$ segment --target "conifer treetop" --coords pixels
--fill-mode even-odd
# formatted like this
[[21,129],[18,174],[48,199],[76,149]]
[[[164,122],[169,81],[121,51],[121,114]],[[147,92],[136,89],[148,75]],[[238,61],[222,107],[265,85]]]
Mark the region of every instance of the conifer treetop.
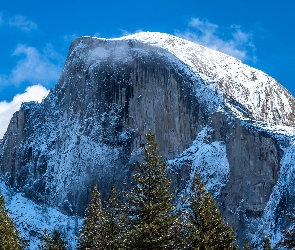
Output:
[[26,248],[27,244],[25,240],[20,238],[19,231],[15,228],[13,220],[9,217],[8,211],[5,207],[5,202],[4,198],[0,193],[0,249],[11,250],[22,250]]

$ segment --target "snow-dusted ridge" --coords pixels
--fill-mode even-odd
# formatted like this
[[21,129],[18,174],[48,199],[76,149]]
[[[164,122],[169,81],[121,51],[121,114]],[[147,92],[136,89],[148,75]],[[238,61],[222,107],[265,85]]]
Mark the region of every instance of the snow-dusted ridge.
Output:
[[[274,124],[287,125],[294,125],[295,100],[287,90],[274,79],[261,71],[244,64],[238,59],[220,52],[205,47],[184,39],[167,34],[156,32],[141,32],[135,34],[117,38],[108,39],[96,38],[97,39],[108,41],[138,41],[152,46],[161,48],[172,54],[188,67],[194,75],[194,77],[200,77],[203,84],[213,92],[217,92],[223,96],[223,100],[216,104],[212,111],[215,112],[221,104],[225,108],[229,108],[235,115],[250,118],[256,120]],[[212,98],[212,96],[205,96],[197,93],[197,98]]]
[[[246,233],[245,227],[249,227],[248,233],[260,239],[262,234],[268,230],[266,224],[270,221],[275,227],[279,201],[283,198],[280,188],[285,182],[292,183],[295,130],[294,126],[295,102],[291,94],[272,78],[260,71],[243,64],[240,60],[194,43],[171,35],[151,32],[143,32],[121,38],[109,39],[82,37],[73,42],[59,82],[42,103],[25,103],[13,117],[4,139],[0,141],[0,169],[8,182],[28,197],[69,214],[78,214],[82,216],[94,183],[98,183],[103,192],[107,193],[110,185],[131,177],[130,165],[137,159],[140,145],[144,139],[144,133],[150,128],[156,133],[158,145],[168,150],[160,153],[169,159],[168,164],[176,184],[183,195],[189,194],[194,173],[198,173],[204,181],[207,189],[218,199],[224,201],[223,212],[238,231],[242,246]],[[39,223],[31,232],[21,218],[31,221],[25,214],[26,205],[36,214],[36,219],[45,223],[41,214],[48,208],[32,204],[21,195],[10,191],[0,183],[0,187],[8,202],[8,206],[22,232],[30,237],[43,228]],[[43,217],[53,217],[53,222],[48,226],[51,230],[56,222],[63,226],[68,223],[72,228],[77,228],[71,217],[63,216],[56,210]],[[241,212],[246,219],[240,222]],[[275,237],[272,229],[268,232]],[[290,184],[290,192],[295,188]],[[18,210],[21,203],[25,204]]]

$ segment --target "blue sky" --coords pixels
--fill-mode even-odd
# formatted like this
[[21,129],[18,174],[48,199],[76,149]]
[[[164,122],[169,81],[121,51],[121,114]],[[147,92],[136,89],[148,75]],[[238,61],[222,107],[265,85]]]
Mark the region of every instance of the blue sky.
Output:
[[73,39],[81,36],[118,37],[139,31],[158,31],[180,36],[239,58],[245,63],[261,70],[275,78],[295,96],[295,1],[291,0],[276,1],[272,0],[239,0],[207,0],[157,1],[153,0],[143,1],[128,0],[122,1],[94,1],[88,0],[80,1],[76,0],[68,1],[57,0],[45,1],[29,0],[23,1],[10,0],[0,2],[0,138],[3,127],[7,126],[3,120],[7,120],[22,101],[33,100],[41,100],[49,88],[53,88],[59,77],[68,51],[69,46]]

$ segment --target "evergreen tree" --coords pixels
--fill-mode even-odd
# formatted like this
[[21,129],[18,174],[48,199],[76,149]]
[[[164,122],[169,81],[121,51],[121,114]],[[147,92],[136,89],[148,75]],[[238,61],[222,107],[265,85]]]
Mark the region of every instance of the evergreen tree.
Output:
[[187,223],[188,227],[187,234],[189,249],[211,249],[209,250],[237,249],[237,247],[234,243],[235,239],[234,232],[228,223],[224,224],[222,216],[218,209],[218,208],[214,201],[212,196],[205,190],[204,185],[200,179],[196,174],[194,180],[192,187],[192,194],[190,197],[190,207],[191,213]]
[[[136,172],[133,176],[134,181],[134,185],[131,191],[126,193],[130,218],[130,224],[128,228],[128,249],[142,249],[146,250],[155,249],[169,249],[172,241],[173,229],[176,222],[176,216],[172,214],[174,208],[172,203],[173,197],[173,193],[170,192],[171,180],[168,178],[167,173],[166,165],[162,158],[157,153],[157,143],[155,142],[155,138],[150,129],[146,136],[147,142],[142,146],[145,158],[143,163],[135,163],[135,168]],[[175,245],[172,249],[177,249]]]
[[51,236],[47,230],[45,229],[42,236],[42,242],[39,246],[39,250],[66,250],[65,243],[62,239],[60,234],[58,230],[54,230],[52,236],[51,238]]
[[106,250],[114,250],[125,249],[126,227],[128,223],[125,208],[121,200],[121,193],[116,191],[115,187],[112,187],[106,204],[106,217],[105,215],[106,220],[104,224],[104,238],[102,244]]
[[6,208],[5,210],[5,202],[4,198],[0,193],[0,250],[21,250],[26,248],[26,242],[22,239],[20,238],[19,233],[15,228],[14,223],[10,217]]
[[167,248],[170,249],[178,249],[180,250],[187,249],[188,243],[187,245],[186,232],[186,227],[187,215],[186,211],[178,210],[175,215],[175,222],[171,229],[171,237],[172,239],[169,244]]
[[248,241],[245,241],[243,249],[246,250],[251,250],[250,245]]
[[100,198],[100,194],[97,189],[95,185],[92,195],[91,201],[86,210],[86,215],[84,224],[82,228],[78,237],[79,245],[78,249],[92,249],[115,250],[124,249],[125,239],[126,217],[123,210],[123,206],[119,196],[120,194],[116,191],[115,187],[112,187],[107,201],[104,207]]
[[293,223],[293,229],[289,230],[290,231],[284,230],[282,230],[283,238],[277,245],[284,246],[285,248],[289,248],[294,249],[295,247],[295,231],[294,227],[295,221],[295,216],[287,212],[282,213]]
[[266,235],[264,239],[263,249],[266,250],[272,250],[271,245],[271,243],[269,237]]
[[91,200],[86,210],[84,224],[82,228],[79,233],[78,240],[78,249],[84,250],[89,249],[105,249],[100,245],[103,239],[104,229],[102,224],[105,220],[105,211],[103,207],[99,192],[95,184],[92,194]]
[[45,250],[49,249],[50,245],[51,241],[52,243],[52,238],[51,236],[47,230],[48,229],[44,229],[42,236],[42,240],[40,244],[38,246],[39,250]]

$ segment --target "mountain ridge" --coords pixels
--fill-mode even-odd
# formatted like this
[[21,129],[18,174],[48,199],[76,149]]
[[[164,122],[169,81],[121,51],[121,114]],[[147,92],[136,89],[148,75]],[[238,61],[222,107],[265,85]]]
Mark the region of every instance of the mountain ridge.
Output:
[[[253,119],[268,122],[289,125],[294,125],[294,115],[289,114],[294,112],[294,99],[289,91],[288,91],[274,79],[261,71],[244,64],[238,59],[220,52],[210,49],[198,44],[170,35],[157,32],[141,32],[135,34],[108,40],[133,40],[142,42],[153,46],[162,48],[171,53],[179,59],[185,64],[197,75],[199,74],[205,83],[211,84],[213,89],[223,92],[230,88],[229,84],[235,85],[236,90],[231,89],[229,94],[228,102],[235,96],[237,103],[243,104],[254,113]],[[259,119],[255,115],[260,112],[252,106],[256,105],[261,106],[260,102],[264,101],[265,97],[259,95],[265,92],[270,92],[271,89],[275,91],[275,97],[282,100],[276,100],[272,107],[280,106],[284,106],[287,112],[286,116],[292,116],[292,121],[281,121],[281,115],[274,120],[266,117]],[[247,98],[246,92],[251,92],[251,88],[255,89],[255,93],[250,93],[248,99],[246,103],[242,101],[241,97]],[[287,102],[291,99],[291,105]],[[239,87],[246,89],[239,90]],[[250,105],[251,100],[254,105]],[[201,65],[206,67],[197,67]],[[239,71],[241,67],[243,72]],[[266,108],[265,112],[270,110]]]
[[[139,148],[144,139],[144,135],[150,127],[156,135],[160,152],[167,160],[172,179],[179,190],[179,195],[189,193],[193,174],[197,172],[205,182],[207,188],[214,196],[226,220],[230,222],[238,234],[239,245],[247,238],[259,246],[259,239],[267,230],[264,221],[271,221],[273,226],[268,232],[274,242],[279,238],[279,229],[285,225],[280,219],[279,211],[292,205],[285,202],[285,193],[280,191],[284,182],[291,182],[291,176],[284,173],[295,169],[291,163],[294,135],[294,98],[276,81],[262,72],[244,65],[237,59],[170,35],[157,33],[140,33],[117,39],[107,39],[84,37],[76,39],[71,45],[64,69],[56,86],[40,104],[33,102],[24,104],[14,115],[0,145],[0,166],[1,174],[6,182],[36,202],[57,208],[68,215],[83,214],[93,186],[96,182],[104,197],[114,182],[119,186],[122,180],[129,181],[132,173],[132,163],[140,158]],[[290,184],[288,193],[295,189]]]

